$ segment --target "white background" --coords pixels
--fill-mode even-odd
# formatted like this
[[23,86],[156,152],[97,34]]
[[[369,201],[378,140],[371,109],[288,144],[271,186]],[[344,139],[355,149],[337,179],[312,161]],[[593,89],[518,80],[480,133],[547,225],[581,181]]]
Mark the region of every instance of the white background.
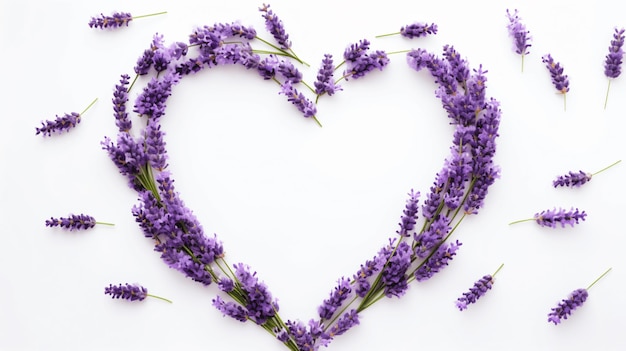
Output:
[[[272,8],[284,21],[295,51],[313,66],[304,75],[312,83],[324,52],[340,58],[347,44],[369,38],[373,49],[392,51],[420,47],[439,53],[444,44],[452,44],[476,68],[480,63],[489,71],[487,94],[500,100],[503,113],[496,162],[502,166],[502,176],[491,189],[481,214],[466,219],[452,238],[464,242],[452,264],[428,282],[413,285],[403,298],[382,301],[361,314],[361,324],[333,342],[328,350],[391,349],[491,350],[626,349],[622,328],[626,305],[622,291],[626,277],[623,221],[626,167],[623,163],[599,175],[581,189],[553,189],[551,179],[570,170],[596,171],[626,156],[623,140],[626,82],[622,76],[613,82],[607,110],[603,109],[607,81],[603,73],[604,58],[615,26],[626,26],[626,20],[615,2],[516,1],[344,2],[321,0],[305,2],[272,1]],[[210,304],[217,287],[203,287],[164,265],[129,213],[137,198],[98,144],[106,136],[116,135],[110,98],[121,73],[129,73],[156,31],[165,35],[166,42],[185,41],[195,26],[239,20],[269,40],[256,1],[0,1],[0,61],[4,69],[0,137],[0,218],[3,225],[0,260],[0,349],[9,350],[253,349],[279,350],[284,348],[260,328],[222,317]],[[272,84],[238,67],[225,67],[188,78],[175,88],[163,121],[172,172],[181,195],[211,236],[215,232],[225,245],[229,261],[250,264],[279,300],[282,317],[309,320],[341,276],[349,276],[395,233],[408,191],[413,188],[425,194],[448,153],[452,130],[434,94],[435,86],[428,73],[409,70],[403,55],[394,55],[387,71],[343,84],[344,91],[320,101],[318,113],[323,129],[298,114]],[[588,211],[588,220],[573,229],[541,228],[531,222],[511,226],[507,223],[549,208],[574,206]],[[559,326],[547,323],[547,312],[574,289],[585,287],[610,266],[614,269],[591,290],[587,303]],[[44,139],[34,134],[41,121],[71,111],[79,112],[96,96],[99,100],[71,133]],[[533,38],[524,73],[507,32],[505,10],[517,8]],[[44,227],[45,218],[83,212],[117,225],[72,233]],[[151,292],[174,300],[172,305],[152,299],[137,303],[113,300],[103,294],[105,285],[125,282],[140,282]],[[88,28],[89,17],[118,10],[138,15],[168,10],[166,15],[133,21],[128,28],[107,32]],[[503,264],[492,291],[463,313],[456,309],[453,302],[479,278]],[[547,52],[563,64],[571,82],[566,112],[540,59]],[[397,37],[373,39],[417,20],[439,24],[439,35],[411,41]]]

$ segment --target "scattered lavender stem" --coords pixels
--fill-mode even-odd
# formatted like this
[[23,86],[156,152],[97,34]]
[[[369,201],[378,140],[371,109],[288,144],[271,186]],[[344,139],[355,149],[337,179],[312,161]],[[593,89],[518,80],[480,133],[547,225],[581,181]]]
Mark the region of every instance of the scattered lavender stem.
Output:
[[566,93],[569,92],[569,81],[568,76],[563,74],[563,68],[560,63],[554,61],[554,60],[550,54],[542,56],[542,61],[546,64],[546,68],[547,68],[551,76],[552,82],[556,89],[558,93],[563,94],[564,104],[564,110],[566,110]]
[[138,284],[130,284],[126,283],[124,286],[124,284],[114,285],[110,284],[109,287],[105,287],[105,294],[110,295],[112,299],[123,299],[131,301],[142,301],[147,297],[151,297],[165,301],[172,304],[172,301],[168,299],[155,295],[149,294],[146,288]]
[[385,37],[389,36],[400,35],[409,39],[423,37],[430,35],[436,34],[438,30],[437,25],[433,23],[429,24],[425,23],[414,23],[409,25],[401,27],[400,31],[386,34],[378,35],[374,37],[378,38]]
[[57,115],[55,121],[47,120],[44,123],[42,120],[42,127],[36,129],[36,135],[42,134],[44,136],[50,136],[53,134],[60,134],[66,131],[68,132],[79,124],[81,120],[82,116],[89,108],[93,106],[98,99],[96,98],[80,113],[72,112],[61,117]]
[[555,188],[559,186],[568,187],[579,187],[585,184],[591,180],[593,176],[598,174],[608,169],[621,162],[621,159],[612,164],[594,173],[585,172],[581,170],[577,173],[572,171],[565,175],[559,176],[553,181],[553,185]]
[[588,296],[588,290],[607,274],[612,268],[609,268],[585,289],[583,288],[575,290],[571,293],[567,299],[563,299],[548,315],[548,322],[552,322],[556,325],[562,322],[560,321],[568,318],[574,310],[583,305],[586,300]]
[[491,275],[486,275],[474,283],[474,286],[470,288],[468,292],[464,292],[462,297],[458,298],[456,302],[456,307],[461,311],[465,310],[469,304],[475,303],[481,297],[485,295],[487,291],[491,289],[493,284],[495,275],[503,268],[504,264],[501,264],[497,270]]
[[56,218],[52,217],[48,220],[46,220],[45,225],[49,227],[56,227],[58,226],[62,228],[69,229],[70,231],[75,230],[83,230],[93,228],[97,224],[101,225],[114,226],[114,223],[102,222],[96,221],[94,217],[85,214],[75,215],[72,214],[67,217],[62,217]]
[[514,46],[515,52],[521,56],[521,70],[523,73],[524,67],[524,61],[525,55],[529,54],[528,48],[531,47],[530,40],[529,31],[527,31],[525,25],[521,21],[521,19],[518,15],[518,11],[519,10],[515,9],[512,15],[508,9],[506,11],[509,22],[507,26],[510,35],[514,40]]
[[605,75],[608,79],[608,85],[605,100],[604,108],[605,110],[608,102],[609,91],[612,80],[620,76],[621,72],[621,66],[624,53],[622,47],[624,43],[625,36],[624,34],[626,30],[623,28],[619,29],[615,28],[615,32],[613,38],[609,47],[609,53],[606,57],[605,66]]
[[560,208],[557,211],[556,209],[550,210],[545,210],[540,213],[536,213],[533,218],[530,218],[519,220],[509,223],[511,225],[528,221],[536,221],[536,223],[543,227],[549,227],[556,228],[557,224],[561,224],[561,227],[565,227],[566,223],[572,227],[580,221],[584,221],[587,215],[585,211],[581,211],[577,208],[568,211],[564,209]]
[[128,26],[132,20],[165,14],[167,13],[166,11],[144,15],[133,16],[129,13],[125,12],[115,12],[109,16],[102,14],[98,17],[92,17],[88,24],[90,28],[98,28],[102,29],[109,28],[119,28],[123,26]]

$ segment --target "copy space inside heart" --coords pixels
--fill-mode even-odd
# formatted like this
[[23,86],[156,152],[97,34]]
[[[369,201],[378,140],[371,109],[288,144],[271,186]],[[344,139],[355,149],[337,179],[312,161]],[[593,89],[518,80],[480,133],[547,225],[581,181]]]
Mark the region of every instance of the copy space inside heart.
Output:
[[[201,72],[192,79],[186,79],[175,87],[162,122],[169,156],[169,167],[182,198],[203,225],[206,235],[216,234],[224,242],[228,263],[248,263],[279,300],[281,311],[285,318],[305,320],[314,317],[318,306],[341,276],[351,276],[365,260],[371,258],[395,233],[408,193],[412,188],[425,194],[448,155],[453,129],[433,92],[436,87],[427,72],[416,73],[406,65],[404,55],[396,55],[384,72],[375,72],[362,79],[342,82],[344,90],[331,97],[323,96],[319,102],[317,115],[324,127],[320,129],[311,119],[304,119],[279,91],[279,86],[271,81],[262,81],[256,71],[246,71],[242,66],[228,66]],[[313,64],[311,69],[302,68],[306,80],[313,81],[316,68]]]

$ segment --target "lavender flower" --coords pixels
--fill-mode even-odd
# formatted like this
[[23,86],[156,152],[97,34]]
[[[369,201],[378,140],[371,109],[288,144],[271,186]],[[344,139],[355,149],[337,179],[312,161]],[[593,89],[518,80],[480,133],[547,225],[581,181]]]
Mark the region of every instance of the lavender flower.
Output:
[[333,325],[330,329],[328,333],[330,338],[332,338],[336,336],[341,335],[347,331],[354,326],[359,324],[358,312],[353,309],[348,312],[338,319],[337,323]]
[[432,23],[430,25],[423,23],[415,23],[405,26],[401,27],[400,32],[401,35],[409,39],[422,37],[433,34],[437,33],[438,28],[436,24]]
[[368,54],[370,42],[365,39],[350,45],[344,52],[344,58],[347,65],[347,69],[344,72],[343,78],[347,80],[350,78],[356,79],[364,76],[375,69],[383,70],[384,68],[389,62],[387,55],[384,51],[376,51],[372,54]]
[[75,215],[71,214],[67,217],[62,217],[56,218],[52,217],[44,222],[47,227],[59,227],[67,229],[71,231],[76,230],[84,230],[92,228],[97,224],[110,225],[112,226],[114,224],[102,222],[97,222],[94,217],[87,215],[83,214]]
[[415,279],[420,282],[430,279],[435,274],[449,264],[448,262],[453,259],[458,249],[462,244],[458,240],[454,243],[444,243],[434,252],[432,256],[427,259],[415,272]]
[[90,28],[101,28],[99,29],[112,28],[112,29],[130,25],[129,24],[133,19],[137,19],[147,17],[164,14],[168,12],[162,12],[145,15],[137,16],[131,16],[131,14],[126,12],[114,12],[111,16],[106,16],[102,14],[98,17],[92,17],[88,24]]
[[241,288],[246,293],[245,303],[245,307],[250,318],[258,324],[264,324],[269,318],[274,317],[278,309],[278,305],[277,301],[273,299],[265,284],[259,282],[255,272],[250,274],[250,268],[242,263],[240,263],[234,266],[235,270],[235,274],[240,284]]
[[284,26],[282,22],[273,12],[270,8],[270,4],[262,4],[264,5],[258,10],[264,14],[262,16],[265,20],[267,30],[271,33],[282,49],[287,50],[291,48],[291,43],[289,40],[289,35],[285,31]]
[[96,97],[81,113],[74,112],[68,113],[61,117],[57,115],[54,121],[49,120],[42,122],[42,127],[36,129],[36,135],[42,134],[42,136],[50,136],[53,134],[61,134],[64,132],[68,132],[78,125],[80,123],[82,115],[97,101]]
[[213,306],[217,308],[224,316],[228,316],[233,318],[241,322],[246,322],[248,319],[248,315],[246,310],[241,306],[233,302],[226,302],[219,297],[221,296],[216,296],[216,298],[212,300]]
[[567,223],[572,226],[572,227],[580,221],[584,221],[587,215],[585,211],[581,211],[577,208],[568,211],[559,207],[558,211],[556,208],[552,210],[545,210],[540,213],[536,213],[533,218],[519,220],[509,223],[509,225],[527,221],[536,221],[536,223],[543,227],[549,227],[556,228],[559,223],[563,229]]
[[318,72],[317,79],[314,83],[315,89],[315,93],[319,95],[326,93],[331,97],[337,90],[342,90],[340,86],[335,84],[333,77],[335,66],[334,68],[333,62],[332,55],[328,54],[325,54],[323,59],[322,64]]
[[486,275],[474,283],[473,287],[470,288],[468,292],[464,292],[462,297],[458,298],[455,303],[457,307],[461,311],[465,310],[469,304],[475,303],[479,298],[483,296],[486,292],[492,288],[494,277],[499,271],[503,267],[503,263],[496,271],[493,275]]
[[289,102],[295,105],[301,113],[303,113],[304,117],[313,117],[317,121],[315,117],[316,112],[316,107],[314,103],[308,99],[301,93],[293,87],[290,81],[288,81],[281,85],[281,89],[280,93],[287,96]]
[[273,55],[269,55],[259,62],[257,69],[259,73],[263,78],[265,80],[269,80],[275,77],[280,61]]
[[517,54],[521,55],[522,61],[522,73],[524,66],[524,59],[525,55],[529,54],[528,48],[531,47],[530,40],[529,31],[527,31],[525,25],[521,23],[521,19],[518,15],[518,11],[516,8],[512,15],[508,9],[506,9],[508,21],[507,27],[509,34],[514,40],[514,49]]
[[277,71],[288,81],[292,84],[298,84],[302,79],[302,73],[289,61],[282,60],[278,66]]
[[410,236],[410,232],[413,231],[417,220],[418,204],[420,193],[418,192],[414,192],[412,188],[408,194],[409,198],[406,202],[405,208],[403,211],[403,215],[399,224],[400,226],[400,230],[396,232],[401,236],[405,236],[406,237]]
[[415,255],[420,258],[425,258],[429,255],[431,250],[441,243],[443,239],[449,232],[451,230],[449,218],[443,214],[439,214],[430,224],[427,229],[422,231],[418,234],[414,234],[415,245],[414,243],[415,251]]
[[170,303],[173,302],[169,300],[155,295],[148,294],[148,290],[144,287],[138,284],[130,284],[126,283],[124,286],[124,284],[114,285],[110,284],[109,287],[105,287],[105,294],[111,295],[112,299],[123,299],[131,301],[141,301],[148,297],[152,297],[160,299]]
[[387,297],[393,297],[391,296],[402,297],[408,288],[406,273],[411,263],[412,255],[412,250],[409,244],[402,240],[398,245],[383,269],[382,274],[382,281],[384,285],[384,292]]
[[622,47],[624,43],[625,35],[624,36],[625,30],[624,28],[619,29],[615,28],[615,32],[613,38],[609,47],[609,53],[606,57],[605,66],[605,70],[604,72],[606,77],[609,78],[604,108],[606,109],[610,87],[611,80],[618,77],[621,73],[621,66],[624,53]]
[[112,101],[113,105],[114,115],[116,120],[116,124],[120,132],[128,132],[132,127],[132,123],[128,116],[128,114],[126,111],[126,104],[128,101],[128,88],[130,76],[126,74],[121,75],[120,84],[116,85]]
[[335,288],[330,294],[329,298],[323,301],[322,305],[318,309],[319,316],[323,319],[330,320],[335,312],[341,307],[343,303],[349,296],[352,291],[350,280],[345,278],[341,278],[338,282],[338,284]]
[[568,318],[574,310],[583,305],[588,297],[588,290],[594,285],[609,272],[612,268],[609,268],[592,283],[585,289],[583,288],[577,289],[570,293],[567,299],[563,299],[556,307],[551,309],[551,311],[548,315],[548,322],[552,322],[556,325],[560,323],[564,319],[568,319]]
[[555,86],[556,90],[564,96],[564,108],[566,108],[566,93],[569,92],[569,83],[568,76],[563,74],[563,68],[560,63],[555,62],[551,55],[547,54],[542,57],[542,61],[545,63],[547,68],[550,73],[553,85]]
[[618,161],[606,167],[595,173],[591,173],[585,172],[581,170],[578,172],[574,172],[570,171],[568,174],[559,176],[553,181],[553,185],[555,188],[559,186],[568,187],[579,187],[591,180],[593,176],[608,169],[617,164],[621,162],[619,159]]

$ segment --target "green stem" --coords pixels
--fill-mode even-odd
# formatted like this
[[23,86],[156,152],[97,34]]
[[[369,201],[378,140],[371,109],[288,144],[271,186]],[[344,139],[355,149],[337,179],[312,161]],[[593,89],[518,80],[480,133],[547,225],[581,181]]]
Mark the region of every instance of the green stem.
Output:
[[95,223],[101,225],[113,226],[116,224],[105,222],[100,222],[96,221]]
[[521,71],[523,74],[524,70],[524,60],[525,54],[522,54],[521,57]]
[[503,262],[496,271],[491,275],[492,277],[492,278],[503,268],[504,264]]
[[137,19],[149,17],[159,15],[166,14],[167,12],[168,11],[164,11],[162,12],[154,13],[150,14],[137,16],[133,16],[132,19]]
[[158,299],[165,301],[169,303],[172,303],[172,301],[168,299],[155,295],[150,294],[146,294],[146,296],[147,296]]
[[564,107],[564,111],[566,111],[566,95],[567,97],[566,93],[563,93]]
[[95,98],[79,115],[82,116],[87,110],[93,106],[98,99],[99,98]]
[[128,94],[136,82],[139,76],[140,75],[136,74],[132,82],[127,90],[127,92]]
[[511,225],[515,224],[529,221],[536,220],[536,218],[527,218],[529,219],[525,219],[514,221],[509,223],[509,225]]
[[401,32],[398,31],[398,32],[391,33],[379,35],[375,36],[375,38],[387,37],[388,36],[399,35]]
[[607,106],[609,94],[611,83],[611,79],[608,79],[608,84],[605,100],[604,107],[605,111]]
[[608,273],[612,268],[609,268],[587,287],[587,291],[588,290],[594,285]]
[[393,55],[398,54],[411,52],[413,50],[399,50],[401,51],[388,52],[387,55]]
[[255,36],[255,40],[256,39],[269,46],[278,51],[275,54],[283,56],[291,57],[300,63],[307,66],[308,67],[310,67],[310,65],[302,60],[290,49],[287,51],[269,42],[258,36]]
[[621,162],[621,160],[619,160],[610,165],[592,174],[594,176],[608,169]]

